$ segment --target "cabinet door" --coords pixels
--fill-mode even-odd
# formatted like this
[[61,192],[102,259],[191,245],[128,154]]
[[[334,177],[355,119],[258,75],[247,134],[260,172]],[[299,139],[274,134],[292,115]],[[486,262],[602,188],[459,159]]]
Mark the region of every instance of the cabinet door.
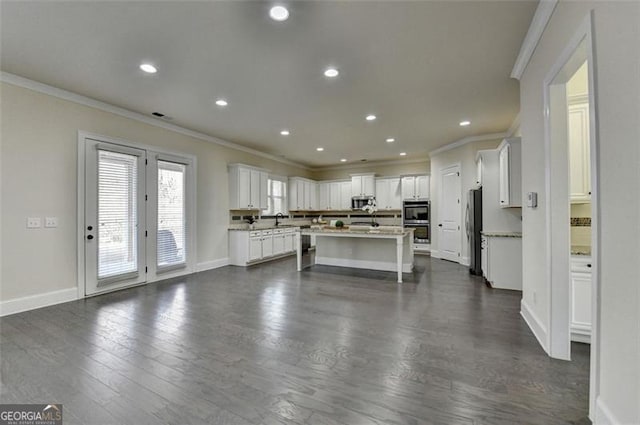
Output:
[[249,261],[257,260],[262,258],[262,237],[253,237],[249,239]]
[[251,195],[250,191],[251,183],[251,174],[250,170],[242,168],[238,168],[238,203],[237,208],[249,208],[251,203]]
[[331,187],[330,189],[331,183],[318,183],[318,201],[319,209],[326,210],[331,209],[331,202],[330,197]]
[[402,198],[403,200],[410,199],[414,199],[415,195],[415,178],[410,176],[408,177],[403,177],[401,182]]
[[360,196],[363,194],[362,189],[362,176],[352,176],[351,183],[351,190],[352,196]]
[[302,181],[297,181],[296,186],[297,206],[296,210],[303,210],[305,209],[304,204],[305,206],[305,191],[304,182]]
[[254,170],[250,170],[250,199],[249,206],[252,208],[259,208],[261,203],[260,196],[261,198],[261,172]]
[[488,260],[488,241],[486,237],[482,236],[481,239],[481,266],[482,274],[488,281],[489,279]]
[[262,238],[262,257],[268,257],[273,255],[273,237],[274,236],[270,235]]
[[392,178],[388,180],[389,184],[389,189],[388,193],[389,205],[391,209],[402,209],[402,196],[401,189],[400,178]]
[[279,255],[285,252],[285,235],[283,234],[273,235],[273,254],[275,255]]
[[310,190],[309,198],[310,200],[309,205],[309,209],[312,210],[317,210],[319,209],[318,202],[318,184],[314,182],[310,182],[309,185],[309,192]]
[[572,308],[571,313],[571,325],[584,329],[591,326],[591,295],[592,283],[591,274],[589,273],[571,272],[571,283],[572,297],[571,304]]
[[257,204],[261,210],[268,209],[268,174],[265,172],[260,172],[260,186],[259,203]]
[[500,197],[499,201],[501,206],[508,206],[510,201],[510,197],[509,166],[509,146],[507,145],[500,150],[499,157],[499,191]]
[[363,195],[370,196],[374,196],[376,195],[375,188],[375,180],[374,176],[362,176],[362,191]]
[[415,179],[415,189],[416,193],[415,194],[416,198],[425,199],[429,199],[429,176],[423,175],[425,176],[417,176]]
[[351,209],[352,186],[352,182],[347,181],[341,183],[341,209],[347,210]]
[[388,209],[390,204],[389,199],[389,181],[386,179],[376,179],[376,201],[378,209]]
[[294,250],[294,248],[295,234],[291,233],[289,234],[285,234],[284,239],[284,252],[290,252]]
[[570,196],[572,201],[589,201],[591,192],[590,181],[590,153],[589,130],[589,118],[588,104],[579,104],[569,106],[568,124],[570,175]]
[[329,192],[330,201],[329,202],[330,209],[337,210],[342,209],[341,194],[341,182],[333,182],[335,183],[330,183]]

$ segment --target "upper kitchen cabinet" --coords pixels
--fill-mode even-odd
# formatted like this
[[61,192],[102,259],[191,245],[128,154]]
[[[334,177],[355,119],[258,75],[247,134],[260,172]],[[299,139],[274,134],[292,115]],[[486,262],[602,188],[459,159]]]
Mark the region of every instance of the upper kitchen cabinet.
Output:
[[268,171],[263,169],[258,168],[242,164],[229,164],[229,209],[266,209],[268,205],[267,197]]
[[393,177],[391,178],[380,178],[376,179],[376,203],[378,208],[388,210],[401,209],[402,205],[402,197],[400,181],[400,177]]
[[505,208],[522,206],[521,175],[521,139],[518,137],[505,139],[498,147],[499,155],[499,200],[500,206]]
[[429,199],[430,195],[430,179],[428,175],[420,175],[416,176],[403,176],[401,182],[401,194],[402,200],[425,199]]
[[482,167],[483,163],[482,156],[478,155],[476,161],[476,185],[478,186],[482,186]]
[[293,211],[310,210],[318,210],[318,186],[316,182],[308,179],[297,177],[289,178],[289,210]]
[[351,175],[351,196],[375,196],[375,173],[369,173],[367,174],[363,174]]
[[569,157],[570,165],[570,199],[572,203],[586,203],[591,201],[590,164],[589,118],[589,107],[588,102],[578,96],[574,99],[569,98],[568,118]]

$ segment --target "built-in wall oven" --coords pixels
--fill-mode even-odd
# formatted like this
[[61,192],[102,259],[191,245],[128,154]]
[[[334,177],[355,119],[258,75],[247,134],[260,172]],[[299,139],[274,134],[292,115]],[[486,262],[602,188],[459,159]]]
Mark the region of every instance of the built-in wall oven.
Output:
[[405,200],[403,203],[403,227],[414,229],[414,243],[419,244],[429,244],[431,235],[430,226],[430,202],[427,200]]

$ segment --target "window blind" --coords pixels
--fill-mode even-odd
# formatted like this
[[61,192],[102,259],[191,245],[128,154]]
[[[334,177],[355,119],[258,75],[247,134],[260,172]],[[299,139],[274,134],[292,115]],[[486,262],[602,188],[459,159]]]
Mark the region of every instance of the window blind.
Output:
[[98,149],[98,280],[138,271],[137,248],[138,244],[137,235],[137,156]]
[[157,244],[157,265],[158,269],[186,264],[186,199],[185,195],[186,189],[186,165],[158,159],[157,163],[158,173],[158,192],[157,197],[158,201]]

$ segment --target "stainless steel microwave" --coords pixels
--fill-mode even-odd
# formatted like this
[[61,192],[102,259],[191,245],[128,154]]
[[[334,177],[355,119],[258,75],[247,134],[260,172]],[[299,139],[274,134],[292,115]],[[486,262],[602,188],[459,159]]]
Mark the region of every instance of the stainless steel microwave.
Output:
[[351,202],[351,208],[354,210],[360,210],[369,203],[370,200],[375,202],[375,197],[371,196],[353,196]]

